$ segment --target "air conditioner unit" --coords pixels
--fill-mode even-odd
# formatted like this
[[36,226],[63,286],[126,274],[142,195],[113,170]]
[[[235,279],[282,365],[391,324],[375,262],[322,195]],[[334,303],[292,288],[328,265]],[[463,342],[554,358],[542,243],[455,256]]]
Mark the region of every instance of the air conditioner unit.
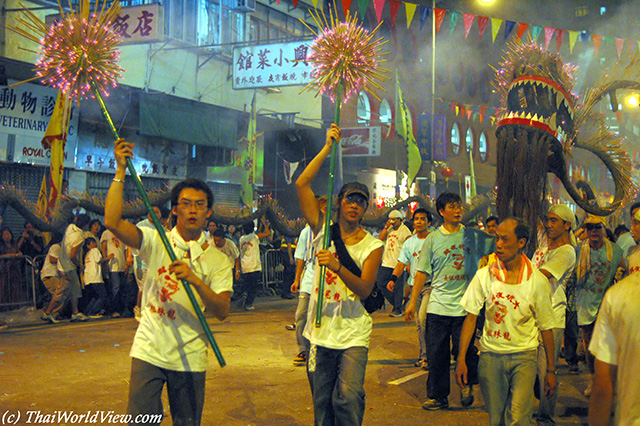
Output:
[[237,11],[244,12],[250,12],[255,11],[255,0],[233,0],[233,4],[232,8]]

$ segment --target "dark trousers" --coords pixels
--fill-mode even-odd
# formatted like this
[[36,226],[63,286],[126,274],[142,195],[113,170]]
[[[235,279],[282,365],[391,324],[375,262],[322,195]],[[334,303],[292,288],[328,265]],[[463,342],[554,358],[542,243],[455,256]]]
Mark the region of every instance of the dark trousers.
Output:
[[563,353],[567,364],[572,365],[578,364],[577,348],[578,346],[579,329],[577,321],[577,312],[572,310],[567,309],[566,314],[564,340],[564,351]]
[[245,274],[242,274],[242,278],[244,285],[244,292],[246,293],[247,297],[245,302],[245,306],[252,306],[256,297],[257,290],[261,276],[261,271],[256,271]]
[[376,285],[382,292],[386,299],[393,307],[393,311],[398,312],[402,312],[404,281],[404,273],[399,276],[395,284],[393,293],[387,289],[387,285],[392,274],[394,268],[380,267],[378,273],[376,280]]
[[163,388],[166,383],[172,421],[174,426],[196,426],[200,425],[204,402],[205,372],[182,372],[163,369],[132,357],[131,377],[129,391],[128,413],[132,415],[132,424],[159,425],[162,420],[163,411],[161,397]]
[[85,293],[83,298],[86,298],[88,302],[84,311],[86,315],[90,316],[98,314],[104,307],[107,299],[107,295],[106,288],[104,283],[92,283],[85,286]]
[[[460,337],[465,317],[452,317],[427,313],[426,337],[429,372],[427,383],[427,397],[431,399],[446,399],[450,393],[450,365],[452,354],[456,357],[459,352]],[[465,358],[468,371],[468,384],[478,384],[478,353],[474,344],[475,334],[474,334],[469,345]]]

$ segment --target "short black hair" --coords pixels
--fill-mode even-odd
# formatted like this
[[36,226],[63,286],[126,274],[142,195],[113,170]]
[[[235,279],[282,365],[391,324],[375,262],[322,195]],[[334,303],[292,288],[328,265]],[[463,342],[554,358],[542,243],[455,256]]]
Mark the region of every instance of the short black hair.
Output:
[[500,222],[499,221],[498,217],[492,215],[492,216],[487,217],[484,221],[485,226],[488,226],[488,223],[495,220],[496,224]]
[[531,229],[527,223],[521,218],[513,216],[511,216],[504,219],[501,223],[502,223],[508,220],[516,221],[516,226],[514,232],[518,240],[525,238],[525,244],[529,242],[530,237],[531,233]]
[[433,217],[431,213],[427,210],[424,208],[417,208],[414,212],[412,218],[413,219],[415,219],[415,217],[418,213],[422,213],[426,215],[427,221],[427,222],[431,222],[433,221]]
[[441,216],[440,210],[444,210],[446,206],[451,203],[462,203],[461,197],[457,194],[447,191],[442,193],[437,197],[436,202],[436,209]]
[[170,194],[171,206],[172,208],[178,205],[178,201],[181,191],[186,188],[190,188],[201,191],[205,193],[207,197],[207,205],[208,209],[212,208],[214,200],[213,192],[206,182],[199,179],[193,178],[188,178],[181,181],[174,186],[171,190]]
[[88,214],[84,213],[80,214],[76,217],[75,222],[76,226],[82,229],[83,229],[90,224],[91,219]]
[[222,228],[218,228],[213,232],[212,236],[215,237],[220,237],[225,238],[226,236],[225,232]]
[[629,232],[629,228],[623,224],[619,224],[614,230],[614,235],[617,237],[622,234]]
[[248,235],[255,231],[255,227],[253,222],[248,222],[243,225],[243,231],[245,235]]

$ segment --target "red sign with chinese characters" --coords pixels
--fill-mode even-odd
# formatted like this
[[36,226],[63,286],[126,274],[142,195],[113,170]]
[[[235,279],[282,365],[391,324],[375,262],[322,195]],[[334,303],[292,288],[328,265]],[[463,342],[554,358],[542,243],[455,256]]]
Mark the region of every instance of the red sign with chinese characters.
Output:
[[381,130],[380,126],[372,126],[374,127],[354,128],[343,128],[341,144],[343,156],[376,156],[380,155],[381,141]]

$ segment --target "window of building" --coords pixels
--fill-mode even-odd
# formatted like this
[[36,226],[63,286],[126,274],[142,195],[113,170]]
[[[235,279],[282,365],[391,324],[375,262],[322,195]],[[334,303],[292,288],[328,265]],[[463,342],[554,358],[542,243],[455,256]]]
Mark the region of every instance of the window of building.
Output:
[[368,125],[371,119],[371,107],[370,102],[367,95],[365,91],[361,91],[358,95],[357,108],[357,120],[358,124]]
[[379,118],[382,128],[383,136],[387,137],[391,136],[393,120],[393,113],[389,102],[386,98],[381,101],[380,107]]
[[457,123],[453,123],[451,130],[451,135],[450,139],[451,145],[451,151],[453,155],[457,155],[460,151],[460,132],[459,127]]
[[465,151],[466,153],[473,152],[474,146],[474,138],[473,131],[471,127],[470,126],[467,130],[465,140]]
[[[226,44],[245,41],[245,13],[235,7],[235,2],[228,0],[192,0],[197,2],[197,45],[209,45]],[[222,18],[220,15],[220,4],[222,1]],[[174,2],[177,0],[168,0]]]
[[262,4],[256,2],[256,8],[250,18],[250,25],[249,34],[250,40],[255,41],[278,40],[293,37],[310,36],[314,34],[301,22],[296,18]]
[[478,143],[478,152],[480,159],[482,162],[486,162],[488,157],[488,145],[487,141],[486,132],[482,131],[479,138]]
[[578,17],[583,17],[588,16],[589,12],[589,7],[587,6],[577,6],[575,10],[575,16]]

